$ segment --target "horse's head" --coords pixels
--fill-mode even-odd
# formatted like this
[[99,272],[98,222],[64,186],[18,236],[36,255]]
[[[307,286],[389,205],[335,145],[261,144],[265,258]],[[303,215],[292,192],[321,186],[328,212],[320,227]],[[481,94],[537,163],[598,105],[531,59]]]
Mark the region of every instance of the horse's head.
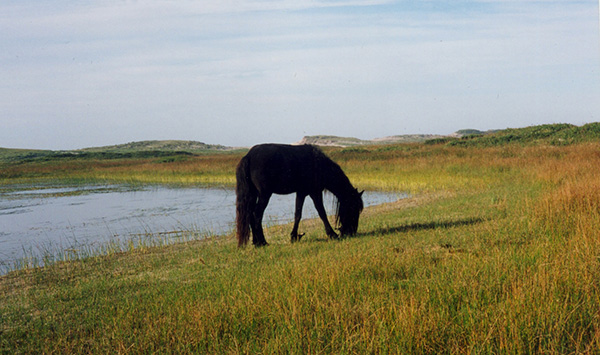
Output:
[[338,199],[337,218],[336,218],[340,231],[342,237],[355,235],[358,229],[359,216],[363,209],[362,195],[364,191],[360,192],[356,189],[352,189],[350,193],[343,197]]

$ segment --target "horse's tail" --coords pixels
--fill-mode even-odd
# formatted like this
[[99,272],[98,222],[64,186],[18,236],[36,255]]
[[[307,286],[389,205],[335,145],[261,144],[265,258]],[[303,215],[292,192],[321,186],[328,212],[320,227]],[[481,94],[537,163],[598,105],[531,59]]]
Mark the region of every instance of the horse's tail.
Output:
[[248,157],[243,157],[237,167],[236,172],[236,223],[238,244],[239,248],[246,245],[250,236],[250,226],[252,219],[252,215],[256,202],[256,192],[250,180],[249,167],[249,161]]

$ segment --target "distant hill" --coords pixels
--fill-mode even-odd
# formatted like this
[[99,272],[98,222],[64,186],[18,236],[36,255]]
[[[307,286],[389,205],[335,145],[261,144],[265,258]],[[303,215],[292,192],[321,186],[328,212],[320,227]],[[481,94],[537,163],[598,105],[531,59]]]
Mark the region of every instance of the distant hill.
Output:
[[316,136],[305,136],[299,141],[292,144],[296,145],[309,144],[323,146],[343,146],[341,147],[360,145],[367,144],[367,141],[362,140],[357,138],[349,137],[342,137],[327,135],[318,135]]
[[74,152],[128,152],[151,151],[179,151],[193,153],[197,153],[209,151],[225,151],[235,149],[233,148],[221,145],[214,145],[196,141],[168,140],[151,140],[147,141],[132,142],[123,144],[108,146],[86,148],[77,150]]
[[62,151],[14,149],[0,148],[0,161],[8,162],[41,161],[59,159],[71,159],[75,158],[84,159],[110,159],[162,157],[178,155],[182,156],[187,155],[208,153],[235,150],[236,148],[228,147],[220,145],[213,145],[195,141],[163,140],[165,141],[148,141],[132,142],[124,144],[100,147],[95,147]]
[[485,135],[497,132],[497,130],[491,131],[482,131],[474,129],[462,129],[450,135],[420,134],[395,135],[369,140],[364,140],[352,137],[343,137],[328,135],[305,136],[298,142],[293,144],[312,144],[322,146],[328,146],[349,147],[362,145],[414,143],[420,143],[435,140],[444,140],[451,138],[459,138],[474,135]]
[[570,124],[552,124],[533,126],[522,128],[500,130],[491,132],[487,134],[473,134],[465,135],[459,138],[450,138],[434,141],[426,142],[430,144],[442,143],[455,146],[497,146],[513,144],[528,145],[536,144],[565,145],[596,141],[600,141],[600,123],[590,123],[582,126],[578,126]]
[[[342,137],[327,135],[307,136],[295,144],[311,144],[325,146],[351,147],[365,145],[410,143],[441,144],[456,146],[495,146],[515,144],[524,145],[540,144],[563,145],[586,142],[600,141],[600,122],[578,126],[567,124],[550,124],[527,127],[523,128],[483,131],[472,129],[464,129],[447,136],[426,134],[404,135],[398,135],[368,140],[363,140],[351,137]],[[101,147],[95,147],[65,151],[16,149],[0,148],[0,162],[45,161],[43,160],[82,158],[97,159],[109,159],[162,157],[232,151],[238,148],[210,144],[194,141],[170,140],[151,140]]]
[[0,161],[6,161],[19,160],[25,157],[40,156],[47,155],[51,155],[53,151],[47,150],[38,150],[20,149],[0,148]]
[[494,130],[482,131],[474,129],[463,129],[449,135],[435,135],[425,134],[392,136],[367,140],[350,137],[326,136],[304,136],[301,141],[294,144],[312,144],[322,146],[352,147],[362,145],[385,144],[413,143],[438,144],[445,144],[455,146],[494,146],[512,144],[530,145],[535,144],[565,145],[584,142],[600,141],[600,123],[592,123],[581,126],[569,124],[550,124],[518,128],[510,128],[502,130]]
[[399,135],[373,139],[374,140],[363,140],[352,137],[342,137],[326,135],[308,136],[303,137],[299,142],[293,143],[298,145],[303,144],[310,144],[322,146],[330,146],[347,147],[364,145],[385,144],[414,143],[424,142],[430,139],[445,137],[440,135],[420,134],[416,134],[412,135]]

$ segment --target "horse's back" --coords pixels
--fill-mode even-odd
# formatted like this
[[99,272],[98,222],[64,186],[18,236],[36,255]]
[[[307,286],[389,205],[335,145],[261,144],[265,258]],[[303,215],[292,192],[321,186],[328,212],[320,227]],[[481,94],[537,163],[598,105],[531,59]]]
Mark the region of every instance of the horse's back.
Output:
[[280,194],[287,194],[311,188],[314,183],[312,176],[315,171],[315,150],[314,146],[304,145],[295,146],[291,145],[269,143],[253,146],[246,156],[249,161],[250,169],[249,173],[253,183],[259,190]]
[[315,147],[308,145],[298,145],[298,146],[282,144],[269,143],[257,145],[251,148],[247,155],[247,157],[251,160],[253,165],[265,165],[273,167],[273,165],[279,166],[288,164],[296,166],[300,165],[304,165],[309,162],[314,161],[315,153]]
[[311,145],[295,145],[272,143],[266,143],[253,146],[250,150],[247,155],[250,156],[271,156],[284,155],[290,157],[301,155],[307,155],[314,154],[313,151],[318,148]]

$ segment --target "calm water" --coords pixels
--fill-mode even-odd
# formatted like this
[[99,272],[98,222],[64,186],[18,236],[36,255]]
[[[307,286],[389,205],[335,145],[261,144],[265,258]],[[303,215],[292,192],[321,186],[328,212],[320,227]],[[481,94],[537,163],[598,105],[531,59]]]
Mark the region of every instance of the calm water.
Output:
[[[122,242],[143,235],[166,236],[192,232],[199,235],[227,233],[233,229],[235,214],[235,192],[230,189],[149,187],[135,188],[124,186],[86,186],[82,187],[56,187],[10,191],[0,189],[0,265],[7,265],[20,258],[50,251],[70,250],[84,247],[95,248],[116,239]],[[295,195],[274,195],[265,213],[265,224],[285,223],[292,221]],[[403,195],[375,192],[365,192],[363,198],[366,206],[395,201]],[[303,214],[304,219],[317,216],[311,199],[307,198]],[[329,215],[333,213],[333,196],[325,193],[325,205]]]

